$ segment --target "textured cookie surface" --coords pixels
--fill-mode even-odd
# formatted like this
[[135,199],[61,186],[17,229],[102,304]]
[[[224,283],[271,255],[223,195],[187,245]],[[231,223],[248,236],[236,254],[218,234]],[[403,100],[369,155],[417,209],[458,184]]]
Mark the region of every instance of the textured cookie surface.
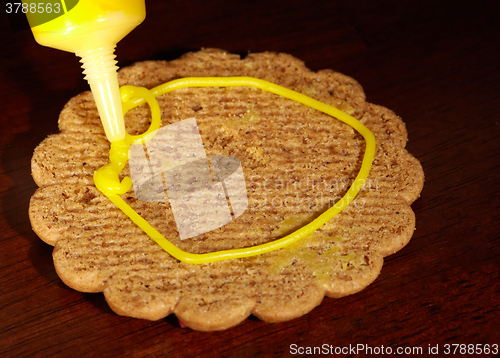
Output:
[[[34,231],[46,242],[54,246],[53,260],[58,274],[68,286],[83,292],[103,292],[111,308],[118,314],[153,320],[175,313],[184,324],[196,330],[220,330],[232,327],[252,314],[267,322],[285,321],[306,314],[321,302],[324,296],[342,297],[362,290],[379,275],[384,257],[397,251],[408,243],[414,231],[415,219],[410,204],[419,197],[424,181],[421,164],[404,149],[407,139],[404,123],[390,110],[367,102],[361,87],[353,79],[330,70],[311,72],[300,61],[286,54],[266,53],[252,54],[244,58],[218,50],[203,50],[170,62],[140,62],[119,72],[120,83],[151,88],[177,78],[199,76],[249,76],[264,79],[302,93],[347,112],[367,126],[376,136],[377,149],[368,180],[358,196],[345,210],[313,234],[287,248],[254,257],[196,265],[181,263],[163,250],[94,187],[92,176],[94,171],[108,162],[109,147],[91,93],[85,92],[71,99],[61,113],[59,120],[60,133],[47,138],[35,150],[32,161],[32,175],[39,187],[30,202],[30,218]],[[225,226],[187,240],[180,240],[169,204],[146,202],[137,199],[132,190],[121,197],[173,244],[188,252],[199,253],[254,246],[277,239],[309,222],[342,197],[358,173],[364,153],[364,140],[354,129],[331,117],[284,98],[249,87],[229,88],[193,88],[181,89],[158,97],[163,126],[195,117],[207,155],[232,155],[240,160],[245,176],[249,207],[243,214]],[[148,106],[139,106],[125,116],[129,134],[141,134],[149,125],[150,116]],[[127,166],[122,175],[130,174]]]

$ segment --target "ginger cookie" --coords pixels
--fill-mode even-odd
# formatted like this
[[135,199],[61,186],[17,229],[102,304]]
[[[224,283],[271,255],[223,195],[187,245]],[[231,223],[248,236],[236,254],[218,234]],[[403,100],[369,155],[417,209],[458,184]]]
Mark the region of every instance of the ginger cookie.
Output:
[[[173,313],[187,326],[202,331],[222,330],[235,326],[252,314],[267,322],[280,322],[304,315],[320,304],[325,296],[338,298],[358,292],[375,280],[382,268],[384,257],[398,251],[409,242],[415,227],[415,216],[410,206],[419,196],[425,182],[421,165],[405,148],[407,133],[403,121],[389,109],[366,102],[362,87],[352,78],[330,70],[311,71],[299,60],[287,54],[269,53],[251,54],[244,58],[219,50],[207,49],[170,61],[148,61],[135,64],[119,71],[119,84],[151,88],[179,78],[247,76],[265,80],[301,93],[346,112],[370,129],[376,140],[375,154],[368,177],[355,199],[340,213],[312,234],[284,248],[255,256],[198,264],[183,263],[165,251],[94,186],[93,173],[107,163],[110,145],[106,139],[91,92],[85,92],[71,99],[62,111],[59,120],[60,133],[48,137],[36,148],[32,160],[32,175],[39,188],[32,197],[29,212],[33,229],[41,239],[54,247],[53,257],[56,270],[62,281],[70,287],[83,292],[102,292],[112,310],[121,315],[156,320]],[[182,123],[196,124],[196,134],[202,149],[199,160],[211,165],[208,175],[222,186],[230,200],[228,179],[235,172],[245,181],[234,182],[246,190],[245,206],[230,205],[230,215],[220,213],[210,218],[228,216],[223,224],[211,223],[210,230],[190,230],[197,225],[188,221],[182,232],[180,221],[190,209],[212,213],[213,199],[206,201],[208,207],[177,205],[175,192],[161,185],[170,177],[174,184],[181,173],[164,171],[148,182],[139,174],[146,169],[126,164],[121,176],[135,177],[134,187],[120,197],[162,235],[183,251],[199,254],[261,245],[278,239],[310,222],[342,198],[359,172],[365,149],[363,137],[350,126],[307,106],[256,88],[242,87],[183,88],[158,96],[162,128]],[[148,129],[151,117],[148,105],[142,105],[129,111],[125,117],[127,132],[137,136]],[[147,150],[134,152],[149,159],[149,171],[154,165],[152,145]],[[158,189],[153,197],[143,196],[148,184]],[[213,166],[221,160],[221,173],[219,178]]]

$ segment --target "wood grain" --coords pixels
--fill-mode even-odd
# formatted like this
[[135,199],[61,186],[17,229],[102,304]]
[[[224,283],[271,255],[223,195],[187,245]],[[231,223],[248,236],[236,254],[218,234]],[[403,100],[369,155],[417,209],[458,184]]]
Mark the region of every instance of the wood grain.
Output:
[[87,89],[76,56],[37,45],[29,30],[13,32],[5,15],[1,24],[0,143],[0,357],[92,356],[109,357],[199,356],[240,357],[294,355],[290,345],[305,347],[328,345],[339,347],[360,344],[372,347],[427,347],[439,345],[441,353],[445,344],[500,344],[499,281],[500,159],[500,123],[498,111],[500,47],[500,3],[495,1],[376,1],[360,0],[355,2],[258,0],[250,2],[216,0],[208,2],[188,1],[147,1],[148,19],[120,43],[116,51],[120,66],[147,59],[173,59],[187,51],[210,46],[241,54],[264,51],[287,52],[303,60],[311,70],[330,68],[355,78],[364,87],[368,101],[389,107],[404,119],[409,133],[408,150],[421,161],[427,178],[421,197],[413,204],[418,227],[409,245],[386,260],[381,275],[369,288],[357,294],[337,300],[327,298],[307,316],[286,323],[266,324],[253,317],[227,332],[203,333],[181,328],[173,315],[156,323],[117,316],[108,307],[101,294],[83,294],[67,288],[55,274],[50,248],[33,233],[28,219],[28,202],[36,187],[30,175],[30,161],[33,150],[47,135],[57,132],[57,116],[68,99]]

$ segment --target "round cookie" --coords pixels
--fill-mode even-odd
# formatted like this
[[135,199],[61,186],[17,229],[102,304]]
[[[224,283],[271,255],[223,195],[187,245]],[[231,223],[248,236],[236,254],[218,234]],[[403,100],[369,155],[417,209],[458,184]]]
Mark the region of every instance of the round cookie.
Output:
[[[55,247],[53,257],[57,273],[68,286],[83,292],[103,292],[111,308],[118,314],[153,320],[175,313],[183,323],[194,329],[209,331],[231,328],[252,314],[267,322],[290,320],[307,313],[320,303],[325,295],[336,298],[359,292],[377,277],[382,267],[384,257],[397,251],[409,242],[415,227],[415,219],[410,204],[417,199],[423,186],[424,178],[420,163],[404,149],[407,138],[404,123],[391,110],[366,102],[361,86],[350,77],[328,70],[312,72],[300,61],[287,54],[265,53],[251,54],[244,58],[219,50],[210,49],[188,54],[172,62],[156,61],[141,62],[119,71],[119,83],[151,88],[177,78],[199,76],[249,76],[263,79],[297,91],[347,112],[367,126],[377,138],[377,149],[368,180],[356,199],[342,212],[313,234],[289,247],[258,256],[196,265],[179,262],[164,251],[94,187],[92,177],[94,171],[106,163],[109,149],[91,93],[85,92],[70,100],[61,113],[59,120],[60,133],[49,137],[35,150],[32,161],[32,174],[39,188],[30,201],[30,217],[33,228],[40,238]],[[277,239],[310,221],[343,196],[359,170],[364,151],[364,139],[352,128],[328,116],[300,104],[254,88],[186,88],[158,97],[164,126],[195,117],[207,155],[230,155],[240,159],[246,181],[248,208],[243,214],[225,226],[190,239],[180,240],[169,204],[139,201],[132,190],[121,197],[165,237],[184,251],[200,253],[253,246]],[[149,108],[142,105],[125,115],[129,134],[141,134],[149,125]],[[122,175],[130,175],[127,166]]]

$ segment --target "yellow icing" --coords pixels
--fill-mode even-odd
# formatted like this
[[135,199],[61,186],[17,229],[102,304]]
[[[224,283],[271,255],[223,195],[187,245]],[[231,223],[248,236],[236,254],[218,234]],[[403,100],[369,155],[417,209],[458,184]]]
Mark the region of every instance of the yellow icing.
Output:
[[[199,264],[222,260],[254,256],[285,247],[311,234],[339,213],[355,198],[368,176],[375,152],[375,138],[371,131],[359,121],[347,114],[331,106],[313,99],[305,95],[266,81],[250,77],[194,77],[174,80],[156,87],[151,90],[130,86],[121,87],[121,91],[124,113],[146,101],[151,108],[152,122],[150,127],[146,133],[136,136],[126,135],[125,139],[111,143],[110,158],[110,163],[95,172],[94,179],[97,188],[102,192],[149,236],[171,255],[181,261],[186,263]],[[360,170],[352,185],[342,199],[315,219],[297,230],[281,238],[265,244],[247,248],[227,250],[202,254],[186,253],[171,243],[130,207],[119,195],[125,193],[130,189],[131,183],[130,178],[126,178],[119,182],[119,175],[128,158],[128,150],[131,144],[139,140],[147,141],[153,137],[152,132],[159,128],[161,121],[161,113],[155,97],[165,94],[177,89],[192,87],[234,87],[245,86],[254,87],[293,100],[338,119],[354,128],[364,137],[366,144],[365,153]]]
[[[284,269],[293,265],[302,265],[308,268],[318,283],[322,285],[330,283],[331,277],[341,272],[347,271],[349,267],[358,269],[362,266],[366,265],[364,256],[354,253],[341,254],[343,248],[335,243],[340,242],[346,239],[340,236],[332,237],[321,237],[314,233],[309,235],[305,238],[288,246],[285,250],[281,250],[274,255],[268,269],[269,274],[279,274]],[[294,224],[292,217],[288,217],[282,223],[284,228]],[[323,251],[321,247],[325,242],[329,243],[330,247]]]

